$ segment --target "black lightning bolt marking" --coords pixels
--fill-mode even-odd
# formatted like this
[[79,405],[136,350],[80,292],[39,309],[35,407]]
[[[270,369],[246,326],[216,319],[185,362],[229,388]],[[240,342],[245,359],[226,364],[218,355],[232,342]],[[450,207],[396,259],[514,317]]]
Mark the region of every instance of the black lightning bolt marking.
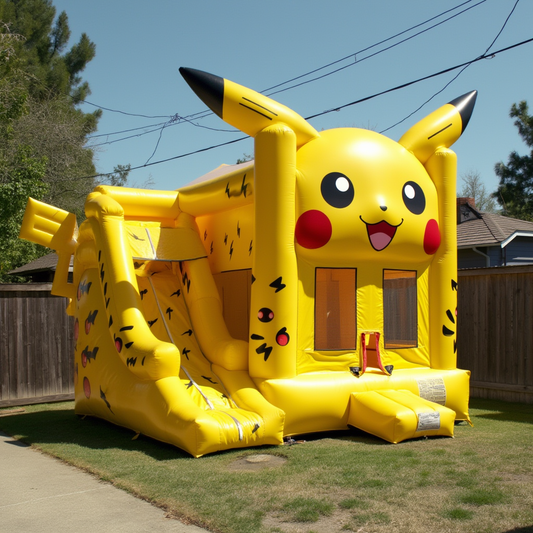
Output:
[[276,289],[275,292],[276,293],[282,290],[286,287],[286,284],[282,283],[282,277],[280,276],[269,285],[271,287]]
[[188,389],[192,387],[193,386],[193,382],[192,380],[187,384],[186,388]]
[[141,238],[134,233],[130,231],[130,233],[133,237],[135,240],[144,241],[146,240],[142,238]]
[[133,358],[127,358],[126,362],[127,366],[135,366],[137,359],[137,357]]
[[442,328],[443,335],[448,336],[453,336],[455,332],[449,329],[448,329],[444,324]]
[[102,264],[100,270],[100,274],[101,280],[103,283],[104,275],[105,277],[104,265]]
[[144,356],[141,363],[141,366],[144,366],[144,364],[146,356]]
[[123,332],[121,331],[126,331],[134,329],[134,326],[132,325],[128,326],[125,326],[119,329],[121,330],[118,331]]
[[106,295],[107,291],[107,284],[108,286],[107,281],[104,286],[104,296]]
[[458,285],[457,281],[456,281],[452,279],[451,282],[451,287],[453,291],[458,291]]
[[259,354],[264,354],[264,361],[267,361],[272,351],[272,347],[266,345],[268,344],[264,343],[256,349],[256,353]]
[[237,223],[237,235],[240,239],[240,233],[241,233],[239,221]]
[[148,324],[150,328],[158,321],[158,318],[155,319],[150,321],[148,321]]
[[250,241],[249,250],[249,255],[251,255],[253,248],[253,240]]
[[207,238],[207,231],[204,231],[204,242]]
[[251,337],[252,340],[264,340],[264,337],[260,335],[256,334],[252,334]]
[[230,247],[229,256],[230,254],[230,260],[231,260],[234,249],[233,248],[234,241],[232,241]]
[[246,182],[246,174],[244,174],[242,182],[240,188],[235,191],[232,191],[230,187],[230,183],[228,182],[226,187],[225,192],[228,198],[234,197],[238,197],[242,195],[246,198],[247,194],[248,185]]
[[111,327],[113,323],[113,319],[111,315],[109,320],[108,327],[109,328]]
[[84,281],[80,283],[78,289],[78,300],[80,299],[82,295],[90,293],[89,292],[90,288],[92,284],[92,282],[87,283]]
[[86,320],[89,324],[94,324],[95,322],[96,317],[98,313],[98,309],[94,311],[90,312]]
[[252,429],[252,434],[254,434],[260,427],[260,426],[257,422],[254,426],[253,431]]
[[143,301],[144,295],[148,293],[148,289],[143,289],[145,290],[140,291],[141,301],[142,299]]
[[191,329],[188,330],[182,333],[182,336],[185,335],[191,336],[193,332],[193,330]]
[[129,342],[125,344],[125,347],[128,349],[135,343],[132,341],[133,342]]
[[110,302],[110,298],[109,297],[106,301],[105,305],[106,309],[107,309]]
[[201,377],[205,379],[207,381],[213,384],[218,384],[218,382],[212,381],[214,380],[210,377],[204,376],[202,375]]
[[451,311],[447,309],[446,314],[450,320],[451,322],[455,324],[455,320]]
[[182,278],[182,283],[187,289],[187,293],[189,293],[190,284],[191,282],[188,277],[186,271]]
[[100,389],[100,397],[105,403],[108,408],[111,412],[113,414],[114,414],[112,410],[109,402],[106,397],[105,393],[103,392],[101,386]]
[[182,351],[183,355],[187,358],[188,361],[189,359],[188,355],[190,352],[190,350],[185,347]]
[[224,244],[227,245],[228,236],[226,233],[224,239]]
[[252,273],[251,281],[252,285],[256,280],[256,279],[254,275]]
[[98,262],[100,262],[101,258],[101,250],[99,250],[98,257]]
[[171,294],[170,297],[175,296],[179,297],[181,293],[181,292],[178,288],[178,290]]
[[214,253],[213,252],[213,248],[214,250],[213,245],[213,241],[211,241],[210,248],[210,254]]
[[174,310],[170,307],[168,307],[165,313],[167,313],[169,318],[170,321],[171,319],[171,315]]

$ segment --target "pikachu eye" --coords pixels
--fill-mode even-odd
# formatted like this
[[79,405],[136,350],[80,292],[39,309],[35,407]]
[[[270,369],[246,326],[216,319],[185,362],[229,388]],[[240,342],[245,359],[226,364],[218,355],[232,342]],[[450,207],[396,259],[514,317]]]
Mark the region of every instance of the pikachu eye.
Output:
[[354,196],[354,188],[352,183],[348,177],[341,173],[337,172],[333,172],[326,175],[323,179],[321,185],[321,193],[326,202],[332,206],[338,208],[344,208],[352,203]]
[[426,201],[424,193],[421,188],[418,184],[412,181],[409,181],[404,184],[402,194],[404,203],[409,210],[414,214],[418,215],[422,213],[425,209]]

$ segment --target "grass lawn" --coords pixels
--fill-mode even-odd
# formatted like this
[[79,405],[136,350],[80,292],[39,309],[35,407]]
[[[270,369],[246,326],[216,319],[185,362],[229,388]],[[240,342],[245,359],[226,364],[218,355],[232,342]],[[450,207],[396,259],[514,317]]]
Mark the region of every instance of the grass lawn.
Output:
[[378,533],[384,532],[427,533],[440,532],[500,533],[507,532],[524,533],[533,531],[533,406],[484,400],[471,400],[471,414],[474,427],[462,424],[455,427],[455,439],[443,438],[418,439],[392,445],[359,431],[305,436],[305,443],[222,452],[195,460],[178,449],[141,436],[134,441],[132,432],[93,418],[80,419],[73,413],[73,403],[27,406],[24,413],[0,417],[0,429],[47,453],[88,471],[167,510],[170,515],[221,533],[343,532]]

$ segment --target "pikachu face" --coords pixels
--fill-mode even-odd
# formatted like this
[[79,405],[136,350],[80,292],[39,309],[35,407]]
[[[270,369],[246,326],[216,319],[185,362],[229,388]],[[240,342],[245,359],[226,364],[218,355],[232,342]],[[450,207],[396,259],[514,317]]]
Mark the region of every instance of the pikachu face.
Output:
[[399,144],[375,132],[358,129],[337,129],[321,132],[320,137],[304,145],[297,153],[297,193],[295,239],[299,255],[319,264],[364,261],[380,262],[385,261],[420,263],[429,261],[438,248],[441,240],[438,222],[438,205],[436,188],[423,166],[415,156]]

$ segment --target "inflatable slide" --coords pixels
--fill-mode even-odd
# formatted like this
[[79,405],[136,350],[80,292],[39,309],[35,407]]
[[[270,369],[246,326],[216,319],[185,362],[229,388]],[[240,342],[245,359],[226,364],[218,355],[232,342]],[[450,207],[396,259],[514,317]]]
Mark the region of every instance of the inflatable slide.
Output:
[[[86,220],[77,229],[75,216],[30,198],[20,236],[54,249],[59,257],[52,292],[71,299],[67,312],[75,316],[75,410],[79,414],[96,416],[179,447],[196,457],[223,449],[282,443],[285,436],[358,427],[391,442],[431,435],[453,436],[454,420],[468,420],[469,371],[456,368],[456,254],[455,201],[456,157],[449,147],[459,138],[468,123],[476,97],[475,90],[441,107],[410,128],[397,143],[372,131],[347,128],[318,132],[296,112],[258,93],[214,75],[182,67],[181,74],[201,99],[223,120],[255,138],[255,161],[221,167],[177,191],[158,191],[99,186],[86,198]],[[74,256],[74,283],[67,282],[69,261]]]

